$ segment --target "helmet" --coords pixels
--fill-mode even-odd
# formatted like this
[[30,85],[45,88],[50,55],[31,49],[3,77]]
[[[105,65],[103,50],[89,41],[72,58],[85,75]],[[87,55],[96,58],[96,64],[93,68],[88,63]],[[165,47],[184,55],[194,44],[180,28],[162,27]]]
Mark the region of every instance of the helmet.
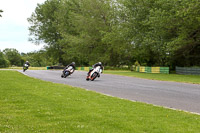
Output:
[[97,63],[101,65],[103,63],[99,62]]
[[75,65],[75,62],[72,62],[73,65]]
[[29,63],[29,61],[26,61],[26,63]]

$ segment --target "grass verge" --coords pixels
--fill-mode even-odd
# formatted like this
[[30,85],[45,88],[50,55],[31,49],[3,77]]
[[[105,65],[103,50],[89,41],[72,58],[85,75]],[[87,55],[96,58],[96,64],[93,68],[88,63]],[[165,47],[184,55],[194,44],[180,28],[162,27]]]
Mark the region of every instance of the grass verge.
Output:
[[104,73],[109,74],[114,74],[118,75],[134,77],[141,78],[149,79],[154,80],[168,81],[181,82],[187,83],[200,84],[200,76],[198,75],[187,75],[171,74],[163,74],[157,73],[159,74],[153,73],[143,73],[127,71],[117,71],[109,70],[105,70]]
[[100,133],[104,132],[109,133],[158,133],[196,133],[200,131],[200,116],[180,111],[176,111],[138,102],[133,102],[126,100],[110,97],[82,89],[65,85],[48,82],[43,81],[25,76],[19,72],[13,71],[0,71],[0,132],[52,132],[89,133],[87,132]]

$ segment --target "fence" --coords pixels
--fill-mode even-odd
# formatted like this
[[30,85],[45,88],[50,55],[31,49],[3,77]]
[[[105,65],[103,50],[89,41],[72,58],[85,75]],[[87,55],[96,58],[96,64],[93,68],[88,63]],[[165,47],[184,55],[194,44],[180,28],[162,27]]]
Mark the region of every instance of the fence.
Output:
[[200,67],[176,67],[176,73],[179,74],[192,75],[200,75]]
[[139,66],[137,67],[136,68],[137,73],[138,72],[151,73],[162,73],[169,74],[169,67],[151,67]]

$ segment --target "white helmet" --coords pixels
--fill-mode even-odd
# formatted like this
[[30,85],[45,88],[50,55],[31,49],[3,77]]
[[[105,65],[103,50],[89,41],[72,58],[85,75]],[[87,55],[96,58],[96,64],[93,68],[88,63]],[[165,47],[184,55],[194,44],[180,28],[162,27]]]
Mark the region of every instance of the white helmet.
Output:
[[97,63],[101,65],[103,63],[99,62]]

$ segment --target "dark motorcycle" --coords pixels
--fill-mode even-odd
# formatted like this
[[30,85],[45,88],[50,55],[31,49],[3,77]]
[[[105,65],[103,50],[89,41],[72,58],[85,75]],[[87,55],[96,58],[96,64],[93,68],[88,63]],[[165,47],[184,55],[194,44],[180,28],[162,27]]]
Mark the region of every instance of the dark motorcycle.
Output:
[[61,76],[61,78],[65,78],[70,75],[74,72],[74,68],[71,66],[67,68],[68,69],[63,70],[63,72]]

